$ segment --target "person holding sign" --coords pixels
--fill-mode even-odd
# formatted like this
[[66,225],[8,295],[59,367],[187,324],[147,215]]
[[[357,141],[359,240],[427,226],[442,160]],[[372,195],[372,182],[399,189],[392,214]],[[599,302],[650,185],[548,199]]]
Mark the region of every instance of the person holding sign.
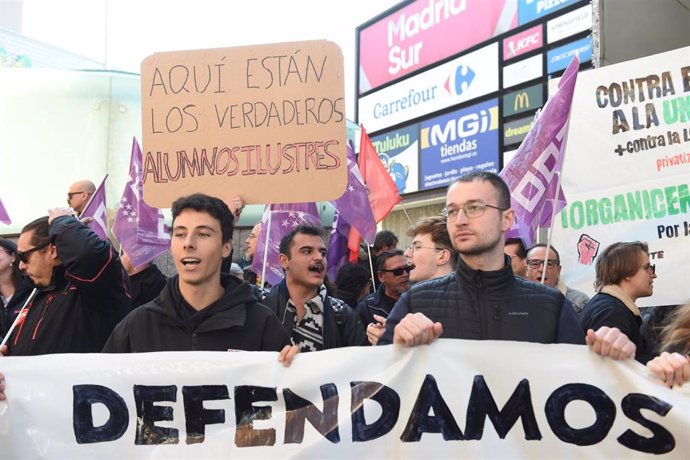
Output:
[[264,306],[259,304],[249,285],[228,274],[221,274],[221,262],[230,254],[232,247],[233,218],[229,207],[220,199],[201,194],[194,194],[176,200],[172,205],[173,227],[171,251],[178,275],[170,278],[160,295],[152,301],[132,311],[115,329],[103,348],[104,352],[121,353],[167,351],[229,351],[234,350],[257,351],[280,351],[279,360],[288,366],[298,349],[289,345],[288,337],[277,318]]
[[[559,291],[523,279],[513,274],[509,257],[504,252],[504,232],[513,225],[514,213],[510,206],[510,192],[506,184],[498,175],[488,172],[474,172],[461,177],[449,187],[446,200],[447,224],[452,243],[460,255],[455,272],[414,286],[402,296],[387,319],[386,330],[378,344],[394,343],[409,346],[427,344],[439,337],[487,340],[510,340],[543,343],[561,343],[584,344],[585,337],[570,303]],[[586,340],[595,352],[615,359],[632,357],[636,348],[618,329],[603,328],[597,331],[588,331]]]
[[581,313],[581,322],[583,329],[606,326],[618,328],[636,344],[636,359],[644,365],[653,355],[653,346],[647,342],[640,330],[642,321],[639,309],[635,303],[638,298],[651,296],[653,292],[653,284],[656,277],[655,268],[650,262],[647,244],[639,241],[614,243],[603,250],[597,258],[595,268],[596,273],[595,286],[597,293],[586,305]]
[[326,272],[326,248],[320,228],[307,225],[299,225],[282,238],[279,249],[280,263],[285,273],[285,278],[268,292],[264,301],[281,322],[290,337],[292,343],[299,347],[301,351],[313,351],[350,346],[365,345],[367,340],[364,329],[353,309],[341,300],[327,295],[324,279]]

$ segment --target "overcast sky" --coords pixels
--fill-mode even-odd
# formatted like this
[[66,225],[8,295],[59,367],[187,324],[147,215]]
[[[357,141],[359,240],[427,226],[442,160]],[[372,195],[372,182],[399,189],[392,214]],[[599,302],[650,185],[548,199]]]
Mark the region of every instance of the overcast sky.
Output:
[[109,68],[139,73],[140,62],[153,52],[225,47],[292,41],[327,39],[338,44],[344,53],[346,109],[349,119],[354,118],[355,28],[380,13],[397,4],[399,0],[23,0],[23,33],[31,37],[97,60],[106,62]]

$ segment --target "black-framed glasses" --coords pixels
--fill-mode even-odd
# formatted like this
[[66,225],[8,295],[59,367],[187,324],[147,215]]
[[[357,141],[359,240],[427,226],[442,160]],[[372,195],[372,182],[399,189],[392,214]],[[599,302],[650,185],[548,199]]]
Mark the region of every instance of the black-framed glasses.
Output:
[[395,276],[401,276],[405,272],[409,273],[417,267],[413,264],[411,264],[404,267],[400,267],[393,269],[382,269],[378,271],[391,273]]
[[[540,259],[530,259],[525,263],[532,269],[538,269],[543,265],[545,261]],[[546,260],[546,265],[548,269],[552,269],[556,268],[559,264],[558,260],[551,259]]]
[[67,192],[68,200],[71,200],[74,195],[88,193],[84,191],[80,191],[78,192]]
[[17,254],[17,258],[20,262],[24,263],[28,263],[28,256],[32,253],[45,248],[51,244],[49,240],[45,244],[34,247],[25,251],[18,251]]
[[495,209],[501,211],[505,211],[509,208],[502,208],[484,203],[480,201],[475,201],[456,208],[454,204],[451,208],[446,207],[442,213],[448,220],[453,221],[457,218],[461,209],[467,218],[476,218],[482,216],[487,208]]
[[655,264],[652,264],[648,263],[644,265],[640,268],[644,269],[652,274],[655,274]]
[[413,254],[415,250],[422,249],[429,249],[439,251],[444,249],[444,248],[428,246],[424,246],[420,244],[411,243],[405,248],[410,251],[410,254]]

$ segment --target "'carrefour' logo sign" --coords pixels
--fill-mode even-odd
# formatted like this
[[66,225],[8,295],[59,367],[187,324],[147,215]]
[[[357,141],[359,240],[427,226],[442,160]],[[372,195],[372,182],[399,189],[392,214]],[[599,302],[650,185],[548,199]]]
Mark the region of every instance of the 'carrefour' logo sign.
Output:
[[461,94],[468,89],[475,77],[475,72],[468,66],[461,64],[456,67],[456,68],[451,74],[445,82],[444,87],[449,94],[457,96]]

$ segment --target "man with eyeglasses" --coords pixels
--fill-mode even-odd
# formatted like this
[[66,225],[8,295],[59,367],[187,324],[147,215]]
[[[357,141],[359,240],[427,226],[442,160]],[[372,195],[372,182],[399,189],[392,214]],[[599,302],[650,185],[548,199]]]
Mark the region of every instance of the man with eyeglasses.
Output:
[[130,309],[127,278],[117,253],[107,241],[102,240],[90,229],[79,221],[68,208],[51,209],[48,216],[34,220],[23,228],[18,240],[18,257],[19,267],[30,279],[38,292],[18,321],[8,341],[9,349],[0,350],[1,354],[20,355],[36,355],[52,353],[77,353],[100,352],[116,324],[126,316]]
[[[504,234],[514,223],[514,212],[510,207],[510,192],[506,184],[498,175],[488,172],[474,172],[461,177],[449,187],[446,200],[447,227],[453,245],[460,255],[455,273],[415,285],[402,296],[387,319],[386,330],[379,344],[394,343],[407,346],[428,344],[439,337],[482,340],[510,340],[543,343],[561,343],[584,344],[585,337],[569,301],[559,291],[519,278],[513,274],[509,258],[504,252]],[[603,328],[596,331],[588,330],[586,340],[595,352],[616,359],[633,357],[636,346],[617,329]]]
[[589,296],[582,292],[568,287],[560,278],[561,269],[559,252],[552,246],[549,247],[549,258],[546,257],[546,244],[542,243],[537,243],[530,248],[527,253],[527,262],[526,278],[537,283],[542,283],[542,276],[544,285],[560,290],[565,296],[571,302],[576,313],[579,314],[589,299]]
[[71,185],[67,194],[67,203],[75,212],[79,217],[90,198],[96,191],[96,187],[93,182],[86,180],[80,180]]
[[279,259],[285,275],[284,279],[273,287],[264,297],[263,303],[269,307],[281,322],[294,346],[298,346],[301,352],[317,351],[341,347],[366,345],[364,329],[353,309],[343,301],[327,294],[327,290],[324,281],[327,267],[326,248],[320,227],[306,225],[299,225],[282,238],[279,247]]
[[409,289],[411,273],[415,270],[415,266],[411,264],[401,250],[390,250],[379,253],[377,261],[377,273],[379,285],[375,292],[364,298],[357,306],[356,311],[360,319],[367,329],[367,338],[370,344],[376,345],[385,328],[386,319],[395,304],[404,292]]
[[439,216],[433,216],[421,219],[408,229],[407,235],[413,239],[412,243],[406,248],[404,254],[415,267],[410,274],[410,282],[415,283],[447,275],[453,272],[457,262],[458,254],[452,246],[448,232],[445,217]]

